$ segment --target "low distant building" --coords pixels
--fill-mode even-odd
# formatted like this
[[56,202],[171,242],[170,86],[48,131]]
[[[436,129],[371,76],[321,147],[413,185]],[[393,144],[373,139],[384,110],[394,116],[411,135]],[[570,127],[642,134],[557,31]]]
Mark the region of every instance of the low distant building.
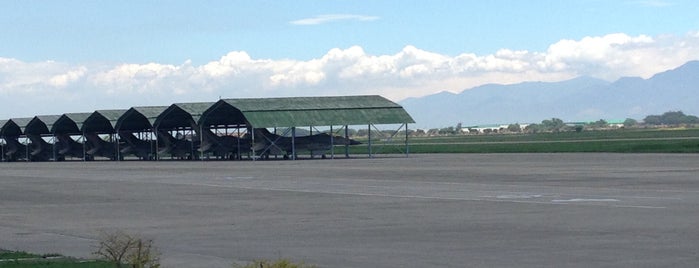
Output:
[[[464,133],[476,134],[493,133],[500,133],[509,132],[507,128],[511,125],[509,124],[489,124],[485,125],[471,126],[466,127],[462,127],[461,131]],[[519,124],[521,129],[522,129],[526,128],[529,124]]]
[[[624,123],[626,120],[613,119],[611,120],[605,120],[606,124],[607,122],[607,127],[612,128],[619,128],[624,127]],[[568,126],[582,126],[593,125],[598,122],[600,121],[598,120],[594,121],[589,121],[569,122],[564,123]]]

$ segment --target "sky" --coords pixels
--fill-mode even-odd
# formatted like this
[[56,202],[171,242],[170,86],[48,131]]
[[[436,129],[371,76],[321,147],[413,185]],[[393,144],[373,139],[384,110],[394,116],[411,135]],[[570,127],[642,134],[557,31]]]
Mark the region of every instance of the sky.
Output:
[[459,92],[485,83],[510,84],[528,81],[561,81],[584,75],[611,81],[628,76],[648,77],[699,58],[699,1],[657,0],[480,1],[390,1],[334,1],[330,0],[266,1],[147,1],[37,1],[0,0],[0,119],[72,112],[89,112],[99,109],[126,109],[133,106],[167,105],[177,102],[215,101],[221,98],[360,95],[381,95],[395,101],[434,94],[442,91]]

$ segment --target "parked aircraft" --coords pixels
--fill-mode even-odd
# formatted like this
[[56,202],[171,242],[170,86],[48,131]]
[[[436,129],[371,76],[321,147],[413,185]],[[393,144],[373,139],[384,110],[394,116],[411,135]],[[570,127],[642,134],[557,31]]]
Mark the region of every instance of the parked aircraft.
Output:
[[124,145],[120,147],[120,154],[125,155],[132,154],[143,160],[152,160],[155,152],[154,144],[149,141],[142,140],[135,136],[132,132],[124,131],[120,131],[119,134],[120,138],[124,141]]
[[308,136],[302,136],[293,138],[274,134],[265,128],[258,128],[253,130],[255,137],[255,143],[253,149],[263,155],[286,153],[284,155],[285,159],[294,152],[294,148],[296,153],[301,152],[310,152],[311,156],[315,156],[319,155],[325,158],[325,154],[330,151],[333,145],[357,145],[361,143],[352,139],[346,138],[339,136],[332,136],[326,133],[322,133]]
[[85,136],[87,143],[87,148],[85,153],[88,155],[88,159],[93,160],[95,156],[105,157],[111,160],[115,160],[117,155],[116,148],[116,143],[107,141],[101,138],[98,134],[94,133],[86,133]]
[[26,159],[27,151],[27,147],[23,144],[18,141],[17,137],[11,138],[5,137],[6,144],[4,148],[4,161],[15,161],[23,159]]
[[251,144],[250,140],[232,136],[220,136],[216,134],[209,129],[202,129],[192,122],[191,125],[197,135],[196,139],[200,139],[200,145],[198,149],[199,152],[207,153],[211,153],[215,156],[224,159],[240,159],[242,153],[250,152]]
[[47,142],[39,135],[35,135],[27,135],[31,142],[29,145],[29,156],[32,161],[47,161],[51,158],[53,154],[53,145]]
[[194,149],[198,148],[199,142],[197,141],[193,142],[184,138],[179,138],[175,137],[168,132],[163,130],[158,130],[157,132],[159,145],[158,152],[159,156],[168,155],[180,159],[194,159],[198,158],[198,155]]
[[84,153],[83,144],[78,142],[74,140],[67,134],[57,134],[56,137],[58,141],[56,144],[57,156],[58,160],[63,160],[67,157],[84,158]]

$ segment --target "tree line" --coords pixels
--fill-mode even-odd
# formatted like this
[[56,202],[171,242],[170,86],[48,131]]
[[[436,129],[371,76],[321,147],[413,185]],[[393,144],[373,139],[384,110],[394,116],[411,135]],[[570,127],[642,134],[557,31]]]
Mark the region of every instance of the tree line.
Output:
[[522,125],[518,123],[510,124],[497,129],[485,129],[481,132],[471,129],[464,129],[460,123],[455,126],[425,130],[418,130],[410,134],[421,136],[452,135],[475,133],[481,134],[502,133],[533,133],[556,132],[580,132],[586,130],[601,130],[622,127],[626,128],[643,127],[672,127],[683,126],[694,127],[699,125],[699,117],[692,115],[687,115],[680,111],[671,111],[658,115],[648,115],[640,122],[632,118],[628,118],[620,125],[616,124],[612,125],[608,121],[601,119],[594,122],[580,123],[565,123],[562,119],[558,118],[545,119],[539,123],[529,124]]

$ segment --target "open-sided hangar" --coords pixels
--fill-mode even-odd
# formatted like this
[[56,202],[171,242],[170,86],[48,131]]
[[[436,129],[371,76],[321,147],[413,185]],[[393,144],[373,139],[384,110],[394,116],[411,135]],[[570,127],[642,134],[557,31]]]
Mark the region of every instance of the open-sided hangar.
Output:
[[[367,129],[368,136],[365,145],[371,158],[377,140],[384,142],[398,140],[406,144],[402,153],[409,154],[408,124],[415,122],[401,106],[380,96],[360,96],[264,98],[222,99],[215,102],[177,103],[167,106],[132,107],[128,109],[100,110],[88,113],[71,113],[0,120],[0,156],[3,161],[58,161],[68,159],[92,160],[97,158],[116,160],[127,158],[135,158],[147,160],[168,159],[240,159],[244,154],[254,159],[282,156],[294,159],[300,154],[308,153],[312,156],[336,156],[335,147],[344,149],[343,155],[349,156],[349,145],[358,144],[349,138],[348,126],[360,126]],[[387,136],[378,130],[377,125],[398,125],[392,135]],[[394,137],[404,129],[405,137]],[[298,134],[297,129],[303,127],[305,134]]]

